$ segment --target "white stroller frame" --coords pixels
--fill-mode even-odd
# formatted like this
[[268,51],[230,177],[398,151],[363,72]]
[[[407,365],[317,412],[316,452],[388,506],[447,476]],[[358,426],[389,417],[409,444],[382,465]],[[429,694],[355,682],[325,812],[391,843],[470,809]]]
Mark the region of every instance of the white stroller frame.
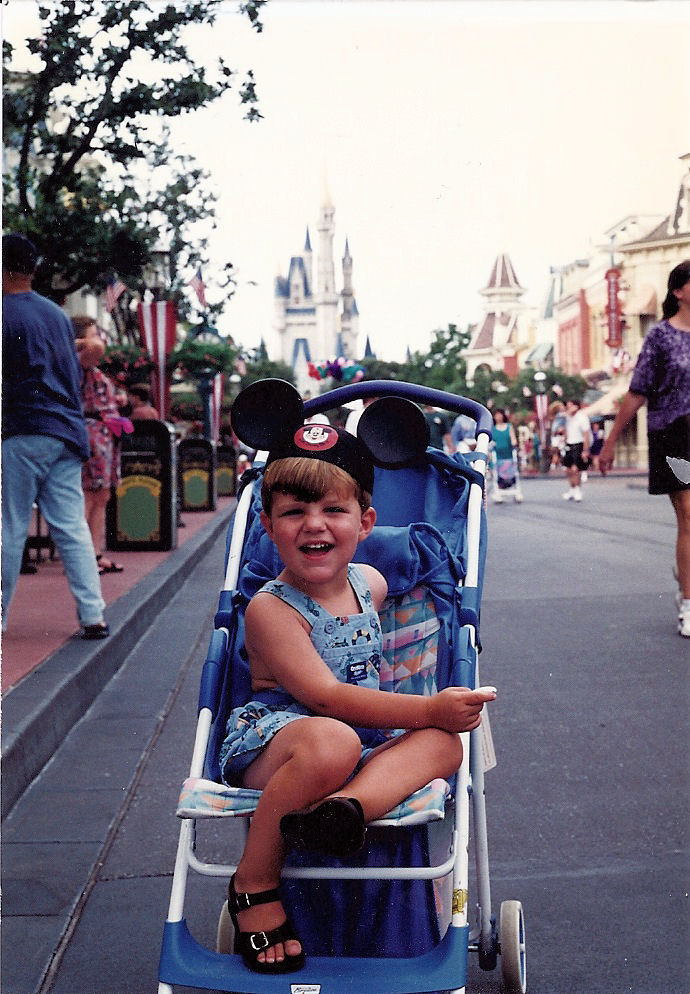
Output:
[[[447,858],[434,866],[372,867],[284,867],[283,876],[310,879],[436,880],[452,873],[452,905],[449,931],[465,929],[468,951],[478,952],[481,968],[493,970],[500,950],[503,979],[509,991],[526,991],[526,969],[523,913],[519,901],[502,902],[500,921],[502,942],[499,946],[496,921],[491,912],[491,903],[482,739],[482,726],[470,733],[461,733],[463,760],[457,776],[451,849]],[[166,925],[184,924],[184,903],[189,869],[208,876],[230,878],[237,865],[201,862],[194,853],[195,823],[192,818],[182,818]],[[268,977],[242,968],[241,986],[220,988],[254,994],[278,991],[320,993],[322,979],[324,992],[350,990],[336,974],[323,975],[325,958],[309,957],[306,965],[299,973]],[[467,565],[463,587],[477,588],[480,580],[479,540],[484,496],[484,478],[489,446],[489,432],[479,427],[474,467],[483,481],[470,483],[467,513]],[[442,989],[464,994],[466,987],[438,986],[447,976],[429,975],[430,987],[411,978],[402,987],[391,975],[391,963],[409,964],[415,960],[357,960],[356,964],[371,963],[371,975],[362,981],[361,988],[385,994]],[[224,589],[237,590],[246,524],[252,500],[252,486],[246,486],[239,499],[229,550]],[[214,715],[209,708],[199,710],[189,777],[201,779]],[[463,800],[469,795],[472,799],[477,890],[476,923],[470,930],[468,923],[469,865],[469,804]],[[408,384],[375,381],[359,384],[360,396],[401,393],[395,388],[407,388]],[[435,405],[444,406],[462,399],[439,391],[425,390]],[[309,414],[334,406],[335,390],[325,404],[323,396],[304,405]],[[474,623],[464,624],[473,649],[478,642]],[[157,994],[173,994],[173,984],[160,980]],[[312,962],[322,969],[318,983],[313,982]],[[229,630],[223,627],[215,632],[228,644]],[[342,968],[352,961],[342,958],[332,960]],[[165,955],[165,938],[161,959],[161,974]],[[386,964],[387,970],[375,971],[379,964]]]

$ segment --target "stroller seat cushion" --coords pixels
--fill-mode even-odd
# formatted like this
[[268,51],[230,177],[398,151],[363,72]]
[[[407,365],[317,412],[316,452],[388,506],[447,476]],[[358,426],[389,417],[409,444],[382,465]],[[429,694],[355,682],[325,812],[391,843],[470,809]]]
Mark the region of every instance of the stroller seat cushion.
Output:
[[[241,787],[231,787],[201,778],[189,778],[184,781],[178,802],[177,817],[184,818],[249,817],[254,813],[262,791]],[[450,787],[445,780],[435,779],[391,810],[382,818],[370,823],[376,827],[397,826],[401,827],[422,824],[443,819],[446,802],[450,795]]]

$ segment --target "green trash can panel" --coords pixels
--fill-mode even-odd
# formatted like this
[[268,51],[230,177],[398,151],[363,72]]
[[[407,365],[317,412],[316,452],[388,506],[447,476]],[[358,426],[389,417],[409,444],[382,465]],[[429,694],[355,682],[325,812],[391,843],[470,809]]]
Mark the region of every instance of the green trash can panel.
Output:
[[184,506],[190,508],[197,508],[206,507],[209,502],[209,474],[207,471],[193,468],[183,472]]
[[161,483],[154,478],[134,474],[123,479],[117,490],[117,533],[119,542],[143,542],[160,541],[160,505]]
[[217,492],[219,496],[232,496],[235,492],[235,474],[233,468],[229,466],[218,466],[216,477],[217,487]]

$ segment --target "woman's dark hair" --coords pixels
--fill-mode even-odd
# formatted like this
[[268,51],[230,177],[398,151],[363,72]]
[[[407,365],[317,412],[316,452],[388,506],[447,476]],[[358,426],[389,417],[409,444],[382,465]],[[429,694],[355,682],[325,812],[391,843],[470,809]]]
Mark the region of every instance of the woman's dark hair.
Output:
[[509,420],[509,417],[505,409],[501,408],[494,408],[493,413],[494,415],[500,413],[503,417],[506,424]]
[[668,278],[668,292],[662,306],[664,319],[668,319],[677,313],[679,309],[678,301],[673,292],[682,288],[690,279],[690,259],[682,262],[671,271]]
[[142,402],[150,402],[151,398],[151,390],[150,385],[143,383],[132,384],[128,389],[130,394],[134,396]]

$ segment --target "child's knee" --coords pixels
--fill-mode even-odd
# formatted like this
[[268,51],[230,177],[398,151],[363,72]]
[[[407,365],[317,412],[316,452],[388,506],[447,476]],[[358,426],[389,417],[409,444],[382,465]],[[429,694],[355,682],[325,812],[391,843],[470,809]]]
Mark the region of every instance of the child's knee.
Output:
[[428,737],[428,745],[439,771],[436,775],[446,778],[455,773],[461,764],[463,755],[462,743],[458,734],[440,729],[427,729]]
[[327,778],[328,774],[345,779],[353,771],[361,756],[361,742],[354,729],[342,722],[335,719],[323,717],[316,717],[300,723],[306,734],[301,738],[300,747],[303,760],[315,774]]

